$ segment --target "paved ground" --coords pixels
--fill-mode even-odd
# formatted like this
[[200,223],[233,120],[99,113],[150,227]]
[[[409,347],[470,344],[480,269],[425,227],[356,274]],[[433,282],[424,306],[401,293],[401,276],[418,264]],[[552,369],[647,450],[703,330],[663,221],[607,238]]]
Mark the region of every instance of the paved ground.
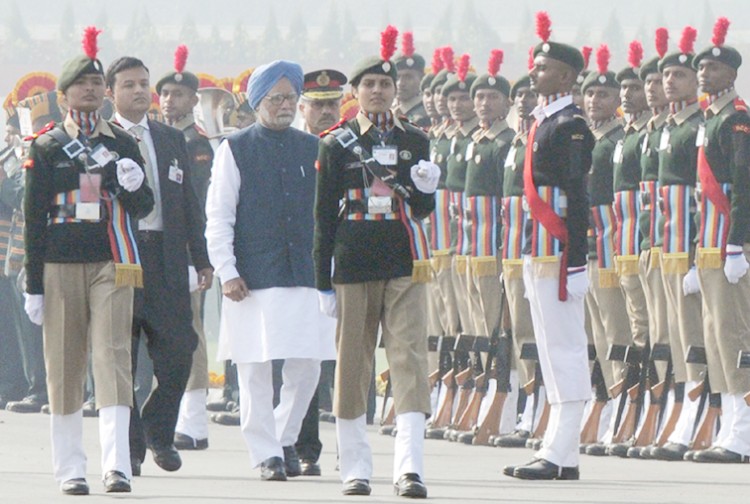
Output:
[[[582,480],[577,482],[525,482],[502,476],[500,470],[503,464],[525,462],[533,453],[525,449],[504,449],[467,446],[441,441],[427,440],[426,445],[426,476],[430,500],[447,503],[617,503],[750,503],[750,464],[723,466],[583,457],[581,466]],[[285,483],[260,481],[258,471],[250,468],[245,446],[237,428],[211,425],[209,451],[183,453],[184,468],[175,473],[164,472],[149,458],[143,466],[143,476],[135,479],[133,494],[108,495],[103,493],[99,478],[97,419],[85,419],[85,442],[89,460],[89,481],[93,494],[83,499],[88,503],[105,502],[121,499],[150,504],[212,503],[216,502],[301,503],[404,502],[403,498],[393,497],[390,476],[393,439],[371,432],[375,471],[372,497],[342,497],[336,471],[335,435],[332,424],[321,424],[321,436],[324,446],[321,462],[323,477],[296,478]],[[48,417],[42,414],[24,415],[0,411],[0,503],[69,503],[77,498],[61,495],[52,479],[48,433]]]

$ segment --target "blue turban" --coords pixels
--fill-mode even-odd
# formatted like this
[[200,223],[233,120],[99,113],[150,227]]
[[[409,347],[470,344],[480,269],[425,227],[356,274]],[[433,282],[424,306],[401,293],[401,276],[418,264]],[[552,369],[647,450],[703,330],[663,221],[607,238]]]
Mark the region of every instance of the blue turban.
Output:
[[303,70],[299,64],[285,60],[277,60],[259,67],[254,70],[248,82],[247,93],[247,98],[250,105],[253,109],[257,109],[260,102],[268,93],[282,78],[286,77],[290,82],[296,93],[300,96],[303,86]]

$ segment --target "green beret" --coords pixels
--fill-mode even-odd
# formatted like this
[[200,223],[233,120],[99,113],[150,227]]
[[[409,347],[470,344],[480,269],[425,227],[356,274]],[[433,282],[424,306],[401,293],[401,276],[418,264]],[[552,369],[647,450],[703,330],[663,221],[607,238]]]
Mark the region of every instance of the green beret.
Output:
[[584,68],[584,61],[581,52],[575,47],[565,44],[549,41],[538,44],[534,49],[533,54],[534,58],[540,54],[569,65],[577,72],[581,72]]
[[442,69],[435,75],[430,85],[430,91],[434,94],[437,87],[439,86],[443,86],[450,75],[452,75],[448,70]]
[[399,56],[393,60],[397,70],[415,70],[418,72],[423,73],[425,69],[426,63],[424,58],[420,55],[416,53],[408,57],[403,55]]
[[85,55],[79,55],[66,62],[63,67],[61,73],[58,78],[57,87],[61,92],[65,92],[70,85],[77,80],[80,76],[88,74],[96,74],[104,76],[104,71],[102,63],[97,59],[92,59]]
[[693,53],[672,52],[666,55],[658,62],[658,71],[662,73],[667,67],[676,66],[681,66],[691,70],[693,70],[693,60],[695,56]]
[[703,50],[694,57],[692,65],[695,70],[697,70],[699,62],[703,59],[708,59],[726,64],[736,70],[742,65],[742,58],[739,52],[734,48],[727,46],[713,46]]
[[191,72],[177,72],[173,70],[162,77],[157,83],[155,87],[157,94],[161,95],[161,90],[164,85],[168,83],[173,83],[185,86],[195,91],[197,91],[199,87],[199,80],[197,76]]
[[422,79],[420,83],[420,90],[423,91],[430,89],[430,86],[434,79],[435,75],[431,73],[427,73]]
[[507,79],[501,76],[482,74],[473,81],[470,90],[470,94],[473,100],[477,90],[482,89],[494,89],[502,93],[504,96],[508,97],[510,93],[510,84]]
[[465,79],[465,81],[460,81],[457,74],[452,74],[448,78],[443,86],[441,93],[445,97],[450,93],[456,91],[465,92],[469,93],[473,83],[477,77],[475,74],[468,74]]
[[515,81],[510,90],[510,99],[515,100],[517,94],[520,89],[528,87],[529,89],[531,86],[530,78],[528,75],[524,75]]
[[603,74],[596,72],[590,72],[584,81],[581,87],[581,92],[585,93],[588,88],[592,86],[597,86],[606,87],[619,90],[620,86],[617,80],[614,72],[609,71]]
[[390,61],[385,61],[378,57],[369,57],[359,62],[351,73],[349,79],[352,86],[356,87],[364,74],[372,74],[390,76],[395,83],[397,79],[397,75],[396,66]]
[[642,80],[637,72],[637,70],[630,66],[629,66],[619,71],[616,75],[616,79],[619,84],[626,80]]
[[639,72],[639,76],[641,80],[645,81],[647,76],[654,73],[660,73],[658,66],[659,60],[661,59],[657,56],[650,59],[641,65]]

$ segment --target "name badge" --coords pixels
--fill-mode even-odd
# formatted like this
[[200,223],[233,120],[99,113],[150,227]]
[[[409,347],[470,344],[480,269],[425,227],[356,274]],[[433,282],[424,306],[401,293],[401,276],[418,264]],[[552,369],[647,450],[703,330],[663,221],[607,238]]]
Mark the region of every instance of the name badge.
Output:
[[183,181],[183,170],[179,168],[175,163],[169,167],[169,171],[168,178],[173,181],[181,185]]
[[669,145],[670,138],[670,134],[669,130],[665,129],[664,129],[661,134],[660,141],[659,150],[667,150],[667,149]]
[[704,145],[705,137],[705,125],[701,124],[699,127],[696,138],[696,144],[695,142],[696,147],[700,147]]
[[101,208],[99,203],[77,203],[75,209],[75,218],[81,220],[95,221],[99,221],[101,217],[100,212]]
[[89,154],[89,158],[93,159],[96,164],[101,167],[105,166],[115,159],[115,156],[103,145],[99,143]]
[[396,166],[398,159],[398,152],[397,147],[393,146],[374,146],[373,149],[373,157],[380,165],[385,166]]
[[474,142],[470,142],[467,146],[466,150],[465,157],[468,160],[474,157],[474,149],[475,145]]
[[80,198],[82,203],[94,203],[98,204],[100,196],[101,178],[101,174],[97,173],[88,174],[84,173],[79,175]]
[[623,159],[623,144],[622,140],[618,140],[618,141],[615,147],[613,158],[613,162],[616,163],[621,164]]
[[641,152],[644,156],[647,153],[648,149],[648,135],[645,135],[643,139]]
[[514,144],[509,150],[505,160],[505,162],[504,166],[507,168],[509,167],[515,170],[516,168],[515,160],[516,154],[516,147]]
[[392,212],[392,198],[389,196],[370,196],[368,199],[368,213],[375,214],[384,214]]

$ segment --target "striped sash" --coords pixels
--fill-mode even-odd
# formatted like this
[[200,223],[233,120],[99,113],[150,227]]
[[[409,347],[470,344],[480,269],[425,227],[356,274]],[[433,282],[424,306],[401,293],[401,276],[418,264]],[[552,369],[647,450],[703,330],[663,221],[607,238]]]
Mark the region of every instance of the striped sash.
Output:
[[503,245],[502,254],[503,262],[516,260],[522,262],[522,253],[525,240],[525,231],[526,214],[523,208],[523,198],[519,196],[503,197],[503,210],[502,214],[503,222]]
[[[398,212],[380,213],[358,212],[347,213],[346,214],[346,220],[363,221],[374,221],[395,220],[399,220],[400,216]],[[348,189],[346,195],[346,199],[350,201],[354,201],[358,200],[366,202],[371,194],[371,189],[369,188],[359,189]]]
[[446,250],[450,248],[450,193],[444,189],[438,189],[435,193],[435,200],[436,204],[435,209],[429,216],[431,233],[430,240],[430,246],[433,251]]
[[430,260],[430,251],[427,239],[421,221],[415,218],[412,210],[409,204],[403,200],[399,198],[400,215],[400,219],[404,226],[408,235],[410,243],[410,250],[413,260],[412,282],[429,282],[432,278],[432,268]]
[[652,248],[657,240],[657,238],[659,231],[657,223],[660,212],[659,206],[656,204],[659,194],[659,186],[657,181],[640,181],[641,207],[641,212],[649,212],[649,241]]
[[616,227],[615,212],[612,205],[601,205],[590,208],[595,228],[596,234],[597,259],[599,268],[599,287],[604,288],[610,288],[619,286],[619,282],[616,271],[614,258],[615,254],[615,233]]
[[633,275],[638,273],[638,259],[640,252],[639,230],[638,223],[640,211],[639,202],[640,195],[638,191],[623,191],[615,193],[614,208],[617,221],[615,238],[617,267],[619,275]]
[[466,198],[467,207],[466,211],[470,217],[469,223],[471,232],[470,255],[475,257],[484,256],[496,256],[497,252],[497,198],[493,196],[471,196]]
[[[564,246],[561,241],[557,239],[540,220],[534,218],[532,230],[532,246],[531,255],[536,261],[554,260],[561,256],[563,251]],[[536,188],[540,199],[551,207],[556,215],[562,218],[567,217],[567,205],[561,205],[562,201],[566,199],[563,190],[555,186],[540,186]]]
[[139,255],[134,235],[130,217],[117,198],[110,198],[108,192],[104,191],[104,203],[110,218],[108,224],[108,235],[116,273],[115,286],[124,286],[143,287],[143,278]]
[[[723,266],[722,253],[725,249],[730,223],[730,215],[725,213],[703,192],[700,202],[700,230],[698,238],[698,246],[696,264],[700,269],[717,269]],[[727,195],[731,192],[732,184],[728,183],[718,184],[722,192]]]
[[689,268],[689,239],[691,214],[690,209],[692,198],[693,187],[685,185],[670,185],[661,188],[661,193],[663,204],[664,228],[663,226],[662,265],[666,273],[686,273]]

